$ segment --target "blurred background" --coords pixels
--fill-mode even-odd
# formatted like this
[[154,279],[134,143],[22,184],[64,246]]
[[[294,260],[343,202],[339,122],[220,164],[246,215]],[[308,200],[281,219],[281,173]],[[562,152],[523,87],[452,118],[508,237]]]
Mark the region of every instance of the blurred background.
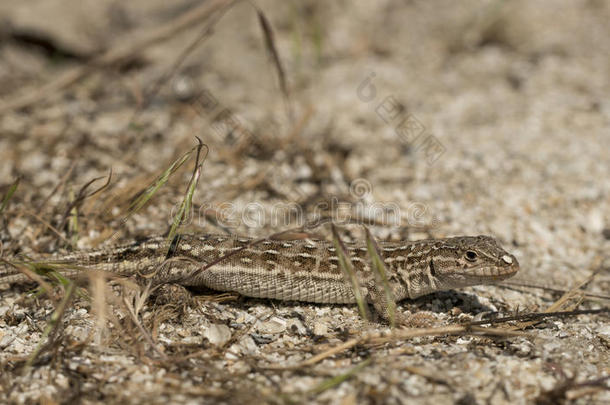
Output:
[[[610,4],[604,0],[540,0],[327,2],[148,0],[30,0],[0,3],[0,196],[20,181],[4,216],[0,236],[5,254],[88,248],[167,232],[193,172],[193,153],[144,208],[125,219],[135,196],[201,140],[208,152],[194,197],[193,215],[181,229],[187,232],[236,233],[256,237],[329,219],[342,224],[346,239],[359,239],[365,222],[380,240],[489,234],[520,259],[522,277],[566,287],[585,279],[604,262],[610,245]],[[462,371],[454,386],[471,387],[439,397],[448,400],[496,398],[492,387],[508,375],[533,375],[521,382],[512,382],[504,400],[535,398],[563,378],[548,365],[559,362],[583,379],[608,375],[610,329],[604,316],[585,321],[588,338],[573,330],[548,353],[530,342],[523,361],[488,359],[478,365],[489,380],[467,383],[465,365],[448,362]],[[503,289],[475,288],[493,308],[542,310],[549,304],[543,294]],[[369,382],[360,387],[351,384],[341,398],[372,398],[370,389],[381,382]],[[589,289],[607,293],[610,279],[606,266]],[[327,226],[308,230],[320,238],[329,236]],[[399,402],[400,395],[390,389],[383,399]],[[332,401],[338,390],[319,400]],[[418,396],[409,386],[406,397]]]

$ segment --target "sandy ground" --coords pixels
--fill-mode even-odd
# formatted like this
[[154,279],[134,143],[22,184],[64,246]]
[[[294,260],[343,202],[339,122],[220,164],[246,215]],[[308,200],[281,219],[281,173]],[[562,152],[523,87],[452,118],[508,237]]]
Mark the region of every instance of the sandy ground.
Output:
[[[6,109],[9,102],[38,90],[105,51],[132,44],[137,34],[151,32],[201,5],[196,2],[47,0],[1,3],[0,60],[0,195],[5,195],[17,177],[21,182],[0,218],[1,257],[33,256],[105,246],[167,232],[190,179],[194,162],[187,161],[141,210],[125,219],[131,199],[201,139],[210,148],[194,198],[194,213],[182,231],[263,236],[325,217],[342,223],[344,239],[362,238],[361,219],[365,217],[379,240],[491,234],[521,262],[520,279],[568,290],[598,273],[583,289],[602,296],[610,291],[610,24],[610,2],[599,0],[513,1],[254,2],[270,23],[290,94],[284,95],[254,7],[249,3],[234,3],[199,42],[194,43],[212,19],[133,51],[130,61],[88,70],[81,78],[20,109]],[[520,336],[453,335],[389,338],[381,342],[363,341],[307,367],[299,363],[370,331],[390,331],[384,323],[362,321],[356,307],[284,303],[203,292],[192,305],[139,300],[143,293],[136,286],[115,282],[108,289],[94,280],[72,297],[58,322],[54,321],[66,289],[56,285],[53,294],[36,294],[36,285],[0,285],[0,403],[246,403],[494,403],[610,403],[610,328],[607,299],[578,295],[552,308],[562,293],[522,287],[484,286],[444,292],[400,304],[404,313],[426,312],[433,328],[446,328],[463,322],[544,311],[603,310],[599,313],[549,317],[528,325],[508,321],[492,326],[522,332]],[[73,206],[85,184],[112,171],[110,186]],[[104,184],[103,178],[82,191],[87,194]],[[329,238],[327,225],[312,231]]]

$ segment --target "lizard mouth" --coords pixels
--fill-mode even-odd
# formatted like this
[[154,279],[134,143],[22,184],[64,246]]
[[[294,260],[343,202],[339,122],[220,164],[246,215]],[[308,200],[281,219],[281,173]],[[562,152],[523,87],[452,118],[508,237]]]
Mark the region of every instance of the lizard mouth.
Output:
[[515,275],[519,271],[520,267],[518,262],[514,255],[509,254],[505,254],[500,257],[500,266],[483,266],[476,271],[476,273],[479,277],[483,277],[489,280],[498,281],[506,279]]
[[516,259],[511,254],[510,258],[513,260],[506,265],[501,267],[485,265],[478,266],[467,269],[461,269],[456,272],[459,276],[465,277],[474,281],[500,281],[514,276],[519,270],[519,265]]
[[454,277],[452,277],[452,282],[454,285],[450,288],[455,288],[456,286],[460,286],[464,287],[468,286],[490,284],[495,284],[511,277],[516,274],[518,269],[504,269],[507,271],[500,271],[496,268],[486,266],[482,266],[475,269],[469,269],[469,271],[465,272],[456,273]]

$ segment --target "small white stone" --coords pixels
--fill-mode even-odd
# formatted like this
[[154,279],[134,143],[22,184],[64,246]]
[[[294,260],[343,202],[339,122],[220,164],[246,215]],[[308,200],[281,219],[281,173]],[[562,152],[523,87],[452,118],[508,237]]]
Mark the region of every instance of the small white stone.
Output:
[[610,325],[606,325],[598,328],[597,332],[602,335],[606,336],[606,337],[610,338]]
[[13,334],[6,333],[0,332],[0,350],[3,350],[11,344],[16,338],[17,337]]
[[61,389],[66,390],[69,388],[69,382],[68,378],[64,375],[62,374],[58,374],[54,379],[54,381]]
[[278,317],[274,317],[269,320],[264,322],[260,322],[257,326],[257,330],[261,333],[266,334],[277,334],[285,331],[287,326],[286,321]]
[[328,326],[324,323],[316,322],[314,325],[313,331],[315,335],[322,336],[326,336],[328,333]]
[[222,346],[230,340],[231,336],[231,332],[230,328],[223,324],[212,324],[204,330],[203,335],[212,345],[217,346]]
[[9,311],[10,307],[7,305],[3,306],[0,306],[0,318],[4,317],[7,312]]
[[231,346],[230,351],[236,353],[240,353],[246,355],[252,355],[258,353],[258,347],[250,335],[244,335],[241,339],[237,344]]
[[587,230],[593,234],[597,234],[601,233],[604,228],[604,216],[601,210],[593,210],[589,212],[587,217],[586,226]]

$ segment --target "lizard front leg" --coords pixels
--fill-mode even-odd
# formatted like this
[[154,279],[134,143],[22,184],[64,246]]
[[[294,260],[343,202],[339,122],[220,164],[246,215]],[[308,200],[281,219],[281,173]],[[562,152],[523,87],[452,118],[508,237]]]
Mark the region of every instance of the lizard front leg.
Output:
[[377,282],[373,280],[368,283],[366,299],[373,306],[375,310],[386,322],[391,323],[392,316],[394,320],[394,325],[412,328],[425,328],[430,327],[435,323],[436,319],[433,314],[428,311],[422,311],[410,315],[406,315],[398,310],[396,297],[402,297],[404,292],[402,286],[398,283],[394,283],[390,281],[389,286],[390,294],[387,293],[384,287]]

